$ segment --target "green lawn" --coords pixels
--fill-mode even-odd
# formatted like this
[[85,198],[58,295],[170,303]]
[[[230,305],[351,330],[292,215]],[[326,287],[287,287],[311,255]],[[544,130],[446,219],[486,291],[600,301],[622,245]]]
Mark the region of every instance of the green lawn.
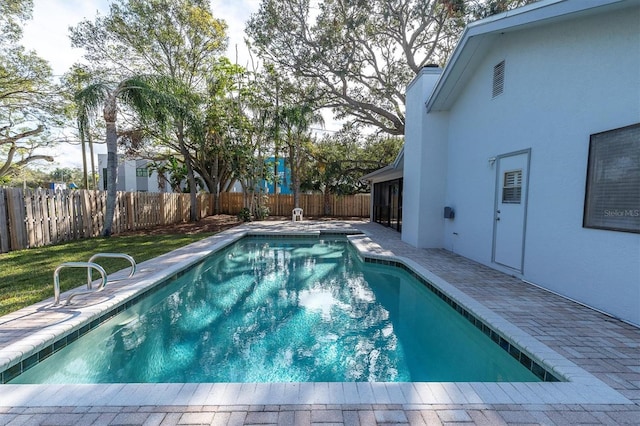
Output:
[[[94,254],[101,252],[125,253],[130,255],[139,263],[212,235],[212,233],[194,234],[126,236],[113,236],[109,238],[95,238],[70,242],[49,246],[0,254],[0,315],[4,315],[53,296],[53,273],[56,267],[64,262],[75,261],[86,261]],[[61,292],[81,285],[86,284],[86,269],[80,268],[64,269],[60,275]],[[97,260],[108,274],[127,267],[131,264],[124,259],[101,258]],[[100,277],[94,271],[94,277]]]

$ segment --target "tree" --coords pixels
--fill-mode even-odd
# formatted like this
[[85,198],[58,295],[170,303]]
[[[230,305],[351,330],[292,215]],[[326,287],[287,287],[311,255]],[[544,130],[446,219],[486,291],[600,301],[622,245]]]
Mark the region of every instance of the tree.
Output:
[[[94,77],[85,66],[78,64],[74,64],[61,79],[65,97],[71,101],[67,104],[66,116],[76,122],[76,126],[82,150],[83,164],[83,187],[89,189],[90,187],[97,188],[96,177],[96,172],[94,160],[94,155],[93,136],[90,122],[79,122],[78,119],[87,119],[90,117],[78,113],[77,106],[74,100],[75,94],[85,86],[90,85]],[[89,173],[87,165],[87,144],[89,149],[91,172]],[[89,185],[89,176],[91,176],[91,180]]]
[[[22,22],[31,16],[32,2],[28,0],[8,0],[0,3],[0,177],[16,173],[25,165],[40,160],[53,161],[53,157],[37,154],[38,148],[51,144],[47,130],[47,124],[55,123],[59,112],[57,108],[59,104],[51,79],[51,70],[46,61],[40,58],[33,52],[28,52],[18,44],[22,33],[21,28]],[[21,157],[18,161],[16,156]]]
[[[20,169],[30,163],[41,160],[53,162],[53,156],[35,154],[34,151],[43,144],[32,141],[23,142],[29,139],[42,133],[44,130],[44,125],[39,125],[35,128],[30,130],[25,130],[14,134],[10,133],[10,126],[0,129],[0,148],[2,148],[1,155],[6,149],[4,163],[0,163],[0,178],[9,175],[12,171]],[[14,162],[14,158],[17,153],[22,154],[22,158]]]
[[226,186],[233,184],[233,180],[238,178],[238,174],[232,170],[232,165],[238,162],[240,152],[239,147],[245,141],[242,137],[243,131],[247,124],[239,99],[239,92],[240,82],[244,77],[245,70],[241,67],[231,64],[227,58],[218,58],[215,62],[207,81],[207,90],[200,98],[200,113],[199,122],[191,126],[190,141],[190,149],[194,154],[193,158],[194,168],[203,179],[210,193],[214,194],[215,203],[217,207],[219,193],[225,190]]
[[109,16],[97,16],[94,22],[86,20],[70,29],[72,46],[85,49],[85,58],[95,67],[107,72],[112,75],[119,73],[125,76],[140,74],[157,74],[170,76],[192,87],[203,84],[208,73],[212,66],[212,56],[222,53],[226,47],[225,31],[226,25],[224,21],[213,18],[208,0],[116,0],[111,4]]
[[[111,5],[110,12],[106,17],[98,16],[94,22],[84,21],[71,30],[72,45],[86,49],[85,57],[104,71],[114,75],[128,75],[143,73],[164,76],[172,80],[171,86],[163,89],[175,97],[184,96],[184,104],[195,108],[194,95],[206,90],[206,80],[215,63],[215,57],[226,48],[225,32],[226,26],[224,22],[213,17],[208,0],[118,0]],[[191,193],[191,219],[196,220],[198,215],[193,161],[194,153],[188,149],[189,123],[185,122],[185,118],[174,114],[172,129],[163,135],[155,134],[158,143],[176,147],[185,162]]]
[[16,42],[22,37],[22,26],[23,22],[31,18],[31,14],[33,9],[33,0],[3,0],[0,4],[0,44],[7,42]]
[[303,188],[322,191],[326,195],[330,194],[345,195],[368,192],[368,185],[360,180],[362,176],[379,169],[394,161],[402,145],[402,138],[374,134],[364,137],[354,128],[347,126],[339,132],[321,139],[313,147],[311,154],[313,163],[308,169],[303,178]]
[[280,71],[296,78],[312,80],[318,87],[322,106],[332,108],[337,118],[375,127],[389,134],[401,136],[404,132],[404,120],[405,87],[421,68],[430,63],[444,64],[466,22],[487,10],[484,6],[490,5],[489,11],[503,10],[532,0],[494,0],[490,1],[438,0],[322,0],[315,2],[308,0],[262,0],[259,11],[251,17],[246,30],[261,58],[274,63]]
[[458,13],[467,17],[467,21],[482,19],[497,14],[535,2],[540,0],[468,0],[464,1],[458,0],[444,0],[445,2],[454,3],[458,3],[457,7]]
[[245,197],[245,207],[258,216],[262,216],[259,180],[265,176],[264,154],[269,142],[268,135],[270,131],[270,105],[266,104],[260,92],[260,75],[233,64],[227,58],[221,58],[210,79],[205,112],[206,137],[198,156],[197,169],[205,179],[210,181],[211,192],[216,194],[216,206],[218,193],[229,191],[237,181],[241,184]]
[[169,183],[171,187],[172,191],[180,193],[184,191],[181,185],[187,174],[186,167],[183,163],[179,162],[175,156],[170,155],[165,159],[153,162],[148,166],[150,171],[156,171],[158,175],[158,185],[161,190],[165,187],[165,183]]
[[100,82],[89,85],[77,93],[75,97],[78,108],[78,121],[81,133],[86,131],[85,127],[101,108],[106,127],[107,165],[107,196],[105,217],[102,235],[106,237],[110,236],[112,232],[112,226],[115,210],[116,195],[118,131],[116,124],[118,113],[118,104],[121,103],[131,108],[143,118],[148,117],[158,118],[159,107],[167,99],[160,97],[158,91],[153,88],[148,78],[137,76],[116,83]]
[[[245,207],[249,215],[259,219],[263,218],[268,214],[269,210],[265,203],[269,200],[265,196],[266,188],[262,186],[263,182],[273,182],[276,194],[278,185],[278,157],[282,148],[280,133],[280,99],[282,88],[281,79],[268,63],[260,70],[255,66],[253,71],[242,74],[247,77],[240,82],[236,104],[239,112],[237,130],[231,133],[236,135],[234,144],[232,161],[230,167],[234,179],[241,182],[245,196]],[[273,157],[272,161],[266,157]]]
[[35,189],[38,188],[47,188],[51,181],[50,176],[47,172],[41,170],[37,170],[27,167],[13,168],[11,174],[0,177],[0,185],[5,185],[11,187],[19,187]]
[[299,198],[301,182],[301,178],[304,155],[303,147],[311,142],[310,131],[311,124],[324,124],[321,115],[313,108],[312,104],[303,101],[298,103],[292,104],[284,107],[280,113],[278,119],[282,129],[283,135],[283,139],[287,146],[289,155],[288,162],[291,170],[292,182],[292,187],[294,198],[294,207],[299,208]]
[[47,174],[45,177],[44,183],[47,184],[51,182],[59,182],[69,184],[73,184],[77,187],[83,189],[88,189],[83,185],[84,175],[84,170],[76,168],[64,167],[58,167]]

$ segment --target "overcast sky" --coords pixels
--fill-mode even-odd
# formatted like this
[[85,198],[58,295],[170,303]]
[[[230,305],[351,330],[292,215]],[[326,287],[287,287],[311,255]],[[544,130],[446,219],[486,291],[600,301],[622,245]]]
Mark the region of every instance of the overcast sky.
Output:
[[[103,15],[108,14],[110,0],[34,0],[33,20],[29,21],[25,27],[22,43],[27,49],[34,50],[43,58],[49,62],[55,75],[59,76],[65,73],[73,63],[81,61],[83,53],[82,49],[73,49],[70,44],[68,28],[76,25],[81,21],[85,19],[93,20],[98,12]],[[225,20],[228,26],[229,46],[227,55],[233,62],[235,58],[235,46],[238,45],[239,55],[239,63],[245,66],[248,59],[243,40],[245,24],[251,14],[257,11],[260,4],[260,0],[210,0],[214,17]],[[57,159],[53,167],[82,167],[81,151],[79,146],[64,144],[49,153]],[[103,144],[97,147],[98,152],[107,152]]]

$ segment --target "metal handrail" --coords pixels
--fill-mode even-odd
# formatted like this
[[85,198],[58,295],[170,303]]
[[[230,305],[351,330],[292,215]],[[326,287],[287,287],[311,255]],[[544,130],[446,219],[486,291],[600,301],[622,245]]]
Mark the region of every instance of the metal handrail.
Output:
[[[77,267],[87,268],[88,270],[95,269],[99,271],[102,277],[100,285],[95,291],[101,291],[105,286],[107,282],[107,275],[105,270],[98,264],[91,262],[65,262],[57,267],[54,272],[54,306],[58,305],[60,301],[60,283],[59,274],[61,270],[65,268]],[[72,298],[79,294],[87,292],[76,292],[69,295],[65,305],[69,304]],[[88,283],[88,289],[92,288]]]
[[[99,253],[92,255],[88,262],[92,262],[98,258],[122,258],[128,260],[131,264],[131,269],[128,278],[132,277],[136,271],[136,263],[134,259],[129,255],[121,253]],[[88,268],[87,273],[87,288],[90,289],[92,288],[92,279],[91,268]]]

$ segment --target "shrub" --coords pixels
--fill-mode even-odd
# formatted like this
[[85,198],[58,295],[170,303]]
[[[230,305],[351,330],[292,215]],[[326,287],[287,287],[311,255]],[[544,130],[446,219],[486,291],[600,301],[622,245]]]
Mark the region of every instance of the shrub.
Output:
[[252,221],[251,220],[251,213],[249,209],[245,207],[237,214],[238,219],[244,222]]

